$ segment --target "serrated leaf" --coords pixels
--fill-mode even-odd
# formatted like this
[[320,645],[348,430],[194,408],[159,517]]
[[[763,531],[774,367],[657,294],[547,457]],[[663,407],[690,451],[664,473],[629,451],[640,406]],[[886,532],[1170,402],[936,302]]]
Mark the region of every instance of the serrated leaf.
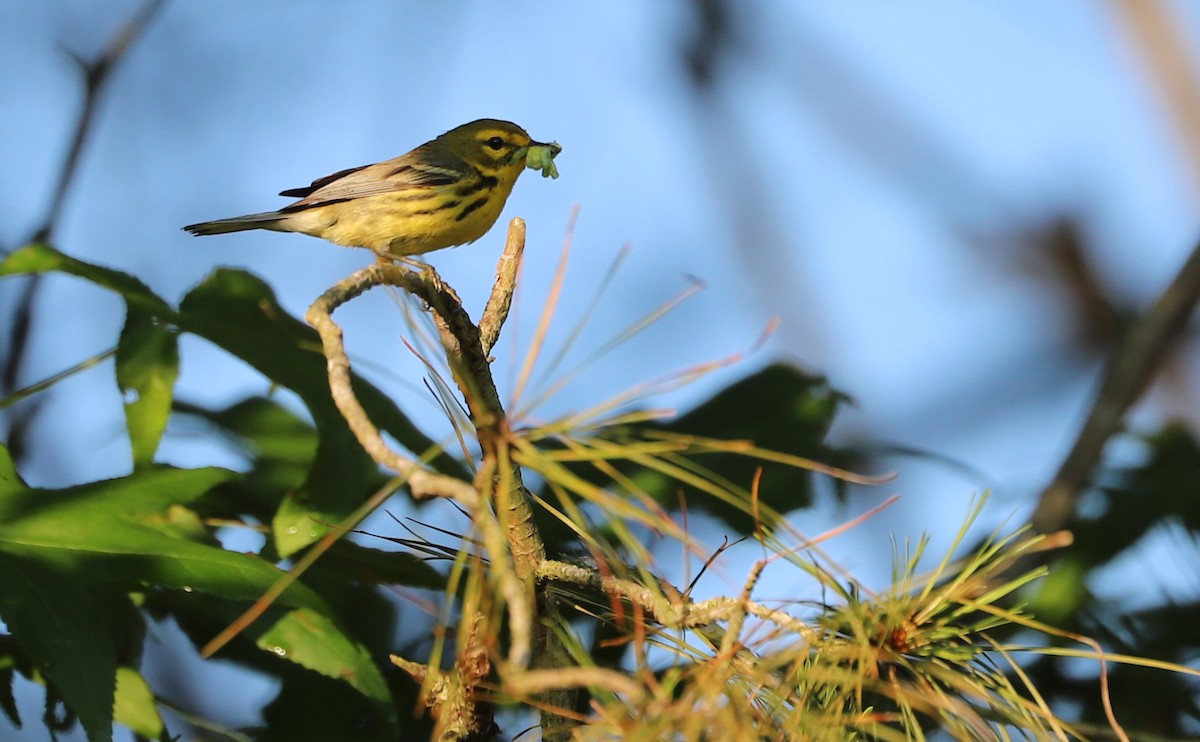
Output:
[[19,710],[16,704],[14,693],[14,683],[16,676],[16,660],[12,653],[15,648],[11,636],[0,635],[0,709],[8,719],[13,727],[20,729],[22,725]]
[[134,466],[140,468],[151,464],[168,421],[173,397],[173,388],[179,372],[177,332],[154,316],[131,306],[127,312],[126,321],[118,342],[115,363],[117,382],[125,400],[124,407]]
[[273,381],[297,393],[311,412],[319,435],[317,454],[312,458],[305,483],[282,502],[272,522],[275,549],[285,557],[318,540],[328,529],[328,524],[337,522],[365,499],[380,475],[376,466],[357,443],[335,407],[328,389],[325,362],[316,333],[283,311],[269,288],[255,277],[237,271],[219,270],[190,292],[180,304],[183,323],[187,330],[203,337],[250,364]]
[[79,719],[91,742],[111,740],[116,664],[116,656],[111,636],[91,595],[89,586],[65,570],[52,568],[39,560],[0,551],[0,617],[10,629],[15,640]]
[[133,668],[122,666],[117,669],[114,711],[114,720],[128,728],[141,737],[165,742],[168,738],[162,718],[158,710],[153,692],[143,676]]
[[258,638],[257,643],[260,648],[328,677],[346,682],[368,698],[382,705],[389,704],[390,696],[386,682],[370,655],[362,645],[345,635],[330,617],[304,609],[289,611]]
[[[319,428],[330,421],[344,423],[330,396],[325,358],[316,331],[290,315],[279,304],[273,292],[261,279],[242,271],[219,269],[191,291],[181,302],[181,326],[209,340],[245,361],[272,380],[294,391],[303,399]],[[416,428],[390,398],[368,383],[355,378],[355,392],[375,423],[411,451],[420,454],[433,447],[435,443]],[[459,461],[442,453],[431,462],[438,471],[469,479],[469,474]]]
[[[144,584],[205,592],[236,600],[255,599],[281,576],[281,570],[257,556],[226,551],[222,548],[177,537],[178,524],[170,522],[169,508],[198,498],[213,486],[235,475],[231,472],[215,469],[179,470],[159,466],[121,478],[58,490],[38,490],[16,487],[0,493],[0,551],[31,557],[65,570],[84,570],[91,577],[133,586]],[[286,605],[301,605],[323,611],[325,603],[310,590],[296,583],[280,599]]]

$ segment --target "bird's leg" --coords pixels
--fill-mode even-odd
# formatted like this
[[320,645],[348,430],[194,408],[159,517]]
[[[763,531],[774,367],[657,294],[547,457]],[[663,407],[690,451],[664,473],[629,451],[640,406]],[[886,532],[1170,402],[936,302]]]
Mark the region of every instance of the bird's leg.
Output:
[[394,265],[401,262],[408,268],[414,271],[438,293],[446,291],[447,287],[433,267],[429,264],[410,256],[403,255],[397,256],[384,253],[376,253],[377,262],[384,265]]
[[[445,293],[450,289],[443,281],[432,265],[408,256],[402,256],[399,260],[416,270],[421,276],[423,280],[430,284],[433,289],[438,293]],[[453,291],[449,292],[453,295]]]
[[420,280],[432,289],[430,296],[425,298],[426,310],[432,308],[428,300],[432,296],[445,295],[455,302],[461,303],[453,289],[443,281],[433,266],[410,256],[396,256],[381,254],[377,254],[377,260],[380,264],[389,265],[404,264],[406,268],[418,275]]

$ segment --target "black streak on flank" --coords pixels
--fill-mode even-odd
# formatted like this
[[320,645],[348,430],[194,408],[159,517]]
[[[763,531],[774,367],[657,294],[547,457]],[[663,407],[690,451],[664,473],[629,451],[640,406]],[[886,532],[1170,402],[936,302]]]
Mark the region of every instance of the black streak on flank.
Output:
[[461,201],[459,200],[454,200],[432,208],[412,212],[413,215],[430,215],[446,209],[452,209],[460,205]]
[[488,202],[489,198],[485,196],[468,204],[460,213],[456,215],[455,220],[457,222],[461,221],[467,217],[472,212],[483,206]]
[[455,195],[463,197],[471,195],[482,190],[492,190],[498,183],[498,179],[492,176],[481,176],[479,181],[459,188],[455,190]]

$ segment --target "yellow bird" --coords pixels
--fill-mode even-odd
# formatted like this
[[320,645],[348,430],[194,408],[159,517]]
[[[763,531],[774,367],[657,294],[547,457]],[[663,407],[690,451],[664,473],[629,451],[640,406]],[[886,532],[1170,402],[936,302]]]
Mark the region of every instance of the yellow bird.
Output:
[[457,127],[397,158],[380,163],[344,170],[313,181],[310,186],[286,190],[279,195],[301,199],[281,209],[195,224],[182,228],[194,235],[209,235],[255,229],[308,234],[344,246],[368,248],[384,259],[397,259],[472,242],[484,235],[497,220],[521,172],[527,167],[541,170],[545,178],[559,175],[552,160],[563,149],[556,142],[537,143],[518,125],[502,120],[482,119]]

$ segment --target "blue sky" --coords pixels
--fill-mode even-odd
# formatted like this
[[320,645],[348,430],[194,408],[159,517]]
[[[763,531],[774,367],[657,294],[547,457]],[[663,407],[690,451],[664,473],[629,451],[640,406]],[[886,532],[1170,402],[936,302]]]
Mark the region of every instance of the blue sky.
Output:
[[[545,408],[546,415],[587,407],[652,376],[749,349],[773,316],[781,328],[747,363],[649,403],[684,408],[765,362],[785,358],[822,373],[857,400],[834,434],[902,443],[960,460],[973,474],[930,461],[900,461],[897,481],[846,507],[805,515],[804,528],[818,532],[896,491],[904,498],[842,547],[850,567],[886,577],[889,547],[859,548],[932,529],[941,544],[954,533],[971,495],[991,487],[995,520],[1024,510],[1067,449],[1089,401],[1101,359],[1072,350],[1072,316],[1060,297],[1012,269],[1038,259],[1016,237],[1065,212],[1081,224],[1102,282],[1120,300],[1143,307],[1169,279],[1196,237],[1197,185],[1173,125],[1113,4],[1086,2],[797,3],[763,0],[738,5],[744,44],[707,103],[697,101],[679,61],[695,22],[683,3],[400,3],[242,2],[168,3],[112,79],[57,236],[60,250],[134,273],[173,301],[217,265],[241,266],[267,279],[294,313],[370,256],[300,236],[256,232],[197,240],[180,231],[182,224],[276,207],[278,191],[340,169],[393,157],[459,123],[481,117],[506,118],[564,146],[556,182],[525,174],[505,210],[529,222],[524,294],[497,352],[501,385],[512,384],[513,349],[531,336],[574,204],[581,208],[556,338],[561,341],[624,244],[633,248],[580,343],[579,358],[699,278],[708,288],[663,321],[611,354]],[[14,248],[40,220],[80,98],[80,82],[63,48],[92,57],[137,3],[54,0],[0,5],[0,246]],[[127,471],[119,400],[107,366],[63,383],[49,400],[25,477],[36,484],[56,487]],[[25,381],[39,379],[113,345],[123,317],[117,300],[57,276],[40,297],[38,342]],[[351,352],[389,373],[372,376],[437,431],[437,412],[410,389],[421,372],[398,341],[405,328],[394,298],[377,291],[343,311]],[[178,395],[191,401],[220,405],[266,389],[262,379],[197,341],[188,341]],[[499,229],[473,245],[434,254],[431,260],[476,312],[482,306],[504,237]],[[180,433],[164,444],[163,460],[182,465],[237,463],[227,452]],[[1196,413],[1158,396],[1139,408],[1135,422]],[[1185,40],[1197,37],[1195,6],[1168,3]],[[12,284],[0,282],[0,312],[12,311]]]

